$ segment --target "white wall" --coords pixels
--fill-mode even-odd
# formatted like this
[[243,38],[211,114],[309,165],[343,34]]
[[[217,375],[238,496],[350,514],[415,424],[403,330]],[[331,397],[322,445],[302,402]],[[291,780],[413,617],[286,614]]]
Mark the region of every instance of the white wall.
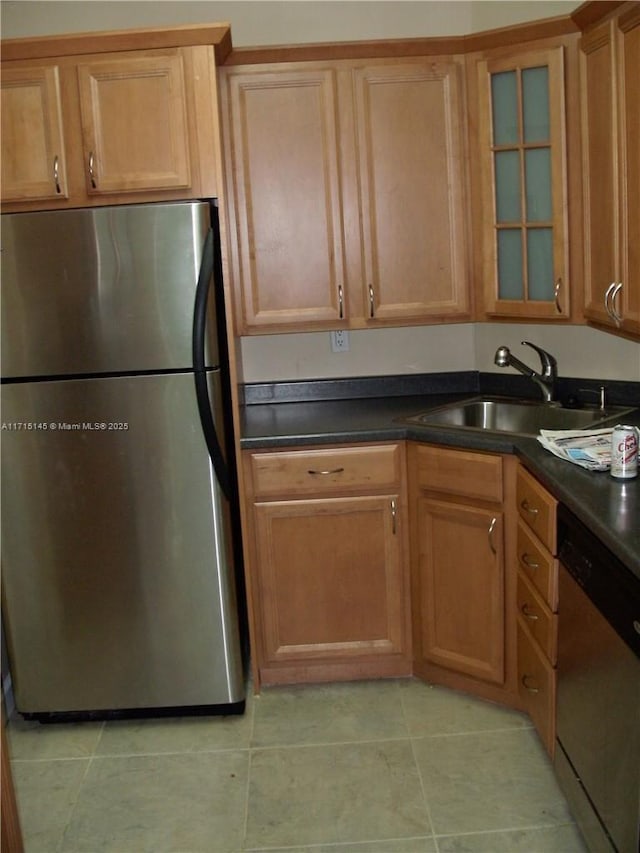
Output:
[[[451,35],[456,35],[569,13],[581,3],[571,0],[537,0],[523,3],[510,0],[350,0],[344,3],[337,0],[233,0],[219,3],[206,0],[115,0],[88,2],[61,0],[1,0],[0,9],[3,38],[120,28],[227,21],[231,23],[233,43],[237,46]],[[352,332],[350,353],[332,354],[327,333],[251,337],[241,340],[244,381],[387,374],[469,369],[494,370],[493,355],[498,344],[506,344],[528,360],[519,343],[526,336],[557,355],[561,373],[566,376],[640,380],[640,345],[589,328],[481,324],[419,327]]]

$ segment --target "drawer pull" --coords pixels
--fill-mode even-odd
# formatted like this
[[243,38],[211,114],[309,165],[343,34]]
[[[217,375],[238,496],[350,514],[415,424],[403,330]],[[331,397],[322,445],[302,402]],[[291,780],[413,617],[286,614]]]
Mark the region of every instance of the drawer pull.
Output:
[[338,467],[338,468],[327,470],[322,470],[308,469],[308,474],[313,475],[324,476],[338,474],[344,472],[344,467]]
[[341,285],[338,286],[339,310],[339,318],[340,320],[344,319],[344,307],[343,286]]
[[540,564],[531,558],[527,553],[523,553],[520,557],[521,563],[526,567],[534,570],[539,568]]
[[497,517],[494,516],[491,520],[488,530],[488,539],[490,548],[493,554],[498,554],[493,540],[493,535],[494,531],[497,521]]
[[539,511],[537,508],[531,506],[525,498],[520,504],[522,509],[534,516],[534,517],[538,515]]
[[373,286],[369,285],[368,289],[369,293],[369,297],[370,317],[372,320],[375,316],[375,310],[374,291]]
[[59,180],[59,159],[58,155],[55,155],[53,165],[53,176],[55,188],[57,194],[61,194],[61,188]]
[[92,188],[97,189],[96,177],[95,173],[94,164],[94,155],[93,151],[89,151],[88,168],[88,172]]
[[522,677],[521,682],[524,688],[529,692],[533,694],[536,694],[540,692],[539,688],[534,686],[530,683],[533,679],[525,673]]
[[521,611],[526,618],[531,621],[537,621],[539,617],[534,613],[530,609],[528,604],[524,603],[521,608]]
[[397,514],[396,506],[396,502],[393,498],[391,501],[392,531],[393,535],[397,534],[396,533],[396,512]]

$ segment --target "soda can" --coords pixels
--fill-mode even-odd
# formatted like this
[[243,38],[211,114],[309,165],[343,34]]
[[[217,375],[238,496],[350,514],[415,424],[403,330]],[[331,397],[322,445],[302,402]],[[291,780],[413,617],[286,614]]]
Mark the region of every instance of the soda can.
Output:
[[638,473],[638,430],[635,426],[623,425],[616,425],[612,432],[611,477],[623,480],[635,478]]

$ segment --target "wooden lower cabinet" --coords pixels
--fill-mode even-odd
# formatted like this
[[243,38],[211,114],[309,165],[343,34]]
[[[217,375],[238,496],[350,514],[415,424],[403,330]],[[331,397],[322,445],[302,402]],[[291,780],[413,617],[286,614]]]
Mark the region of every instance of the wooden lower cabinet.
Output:
[[515,662],[515,570],[510,555],[514,547],[515,459],[508,457],[410,443],[408,454],[412,564],[412,590],[414,646],[414,672],[427,680],[468,691],[486,698],[512,705],[518,705]]
[[245,480],[251,483],[249,573],[253,603],[253,655],[258,680],[263,684],[406,675],[411,673],[410,618],[406,538],[406,502],[401,474],[404,449],[398,444],[377,446],[246,453],[244,459]]

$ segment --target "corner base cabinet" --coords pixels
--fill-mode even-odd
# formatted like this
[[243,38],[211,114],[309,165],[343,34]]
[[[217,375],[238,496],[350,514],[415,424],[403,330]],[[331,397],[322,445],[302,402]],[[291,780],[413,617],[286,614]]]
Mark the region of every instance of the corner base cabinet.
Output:
[[412,580],[414,611],[413,617],[415,658],[414,672],[423,678],[508,704],[517,704],[515,693],[515,623],[508,604],[515,596],[515,578],[506,556],[512,549],[512,504],[514,491],[514,459],[497,455],[415,444],[409,446],[409,490],[411,506]]
[[408,582],[405,569],[406,503],[403,484],[404,450],[399,443],[380,445],[246,452],[243,459],[250,537],[248,574],[253,613],[253,652],[260,682],[266,684],[407,675],[411,672]]

